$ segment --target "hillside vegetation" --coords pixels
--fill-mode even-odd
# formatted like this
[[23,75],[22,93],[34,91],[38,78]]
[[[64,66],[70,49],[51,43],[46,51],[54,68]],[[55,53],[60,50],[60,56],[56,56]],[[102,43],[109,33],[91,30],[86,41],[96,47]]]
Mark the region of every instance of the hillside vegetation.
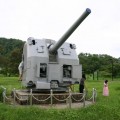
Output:
[[22,51],[24,43],[22,40],[14,39],[12,39],[0,38],[0,74],[7,76],[15,75],[18,74],[18,66],[21,60],[22,55]]

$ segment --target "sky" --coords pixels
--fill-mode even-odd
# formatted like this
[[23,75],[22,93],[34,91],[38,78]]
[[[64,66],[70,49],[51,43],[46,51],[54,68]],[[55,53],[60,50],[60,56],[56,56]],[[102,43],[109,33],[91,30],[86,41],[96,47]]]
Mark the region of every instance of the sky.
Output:
[[66,42],[76,44],[76,48],[77,54],[81,53],[100,54],[106,54],[116,58],[120,58],[120,0],[0,0],[0,37],[11,38],[19,39],[25,41],[30,37],[37,38],[35,39],[40,39],[44,38],[51,39],[58,41],[61,37],[68,29],[82,14],[85,10],[86,8],[90,8],[91,9],[91,13],[74,32],[67,40]]

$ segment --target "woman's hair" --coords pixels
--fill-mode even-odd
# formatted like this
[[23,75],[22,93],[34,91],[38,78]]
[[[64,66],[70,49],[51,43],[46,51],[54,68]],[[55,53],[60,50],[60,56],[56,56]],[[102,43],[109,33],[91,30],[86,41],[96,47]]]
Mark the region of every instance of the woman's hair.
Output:
[[109,82],[107,81],[109,80],[105,80],[105,83]]
[[82,74],[82,78],[86,79],[86,78],[85,74]]

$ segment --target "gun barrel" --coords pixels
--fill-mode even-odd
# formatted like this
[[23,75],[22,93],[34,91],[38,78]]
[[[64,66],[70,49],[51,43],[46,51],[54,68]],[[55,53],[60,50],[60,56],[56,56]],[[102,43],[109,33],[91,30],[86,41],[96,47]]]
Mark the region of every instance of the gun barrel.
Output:
[[50,51],[49,49],[50,53],[52,53],[56,52],[67,39],[75,30],[83,21],[91,12],[91,11],[88,7],[83,13],[76,21],[66,32],[58,41],[59,42],[55,43],[55,44],[51,49],[50,47]]

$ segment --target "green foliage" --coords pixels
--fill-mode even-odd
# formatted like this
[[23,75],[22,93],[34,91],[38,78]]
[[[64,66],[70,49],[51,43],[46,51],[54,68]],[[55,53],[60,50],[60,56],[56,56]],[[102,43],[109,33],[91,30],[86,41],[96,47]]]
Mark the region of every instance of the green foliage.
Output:
[[24,42],[20,40],[16,39],[11,39],[13,38],[9,39],[5,38],[0,38],[0,43],[1,55],[8,56],[10,53],[12,51],[16,48],[20,48],[21,50],[21,45],[22,47]]
[[82,68],[85,73],[88,74],[92,74],[97,71],[99,71],[99,72],[103,77],[107,76],[105,77],[111,77],[113,74],[113,77],[120,77],[120,59],[114,58],[113,57],[108,55],[92,54],[84,53],[80,53],[78,57],[79,57],[80,63],[82,64]]
[[18,74],[18,69],[17,69],[22,57],[22,51],[24,43],[23,41],[16,39],[12,39],[0,38],[0,70],[1,68],[0,73],[1,74],[8,76],[11,76],[13,73],[13,75]]

